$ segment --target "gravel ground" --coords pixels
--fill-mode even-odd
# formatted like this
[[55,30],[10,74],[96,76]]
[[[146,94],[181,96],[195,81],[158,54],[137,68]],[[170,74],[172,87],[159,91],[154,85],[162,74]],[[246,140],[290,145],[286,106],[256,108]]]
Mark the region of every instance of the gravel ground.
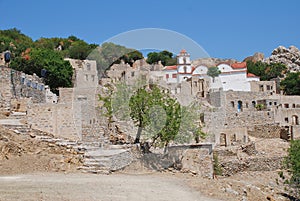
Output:
[[219,200],[208,198],[203,196],[193,188],[190,187],[177,177],[166,176],[161,174],[131,175],[125,174],[99,175],[75,173],[68,174],[59,173],[39,173],[35,174],[30,174],[3,176],[0,176],[0,201],[6,201],[21,200],[25,201],[30,200],[45,200],[50,201],[54,200],[91,201],[149,201],[183,201],[217,201]]

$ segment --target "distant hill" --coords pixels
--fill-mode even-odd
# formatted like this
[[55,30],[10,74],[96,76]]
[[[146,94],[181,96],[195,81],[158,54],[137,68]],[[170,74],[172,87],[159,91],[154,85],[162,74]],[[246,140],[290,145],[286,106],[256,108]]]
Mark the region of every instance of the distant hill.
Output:
[[221,63],[226,63],[231,64],[237,62],[237,60],[233,59],[228,59],[212,58],[199,58],[201,59],[197,59],[192,61],[192,65],[195,66],[203,65],[209,67],[214,67]]

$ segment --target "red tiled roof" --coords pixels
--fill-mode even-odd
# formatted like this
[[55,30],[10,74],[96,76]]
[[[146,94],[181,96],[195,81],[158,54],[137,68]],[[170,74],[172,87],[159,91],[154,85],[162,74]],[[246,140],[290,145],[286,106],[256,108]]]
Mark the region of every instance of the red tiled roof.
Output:
[[234,69],[239,69],[246,68],[247,67],[247,63],[245,62],[241,62],[239,63],[234,63],[230,66]]
[[243,72],[247,72],[247,70],[237,70],[237,71],[223,72],[220,74],[234,74]]
[[173,65],[175,66],[166,66],[164,70],[177,70],[177,65]]
[[186,53],[186,51],[187,50],[183,49],[179,52],[182,53]]
[[247,77],[259,77],[251,73],[247,73]]

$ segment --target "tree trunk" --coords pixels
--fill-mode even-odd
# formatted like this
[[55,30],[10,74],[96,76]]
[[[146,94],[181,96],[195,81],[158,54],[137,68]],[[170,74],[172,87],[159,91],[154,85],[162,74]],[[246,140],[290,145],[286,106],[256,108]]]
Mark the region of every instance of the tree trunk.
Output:
[[135,143],[140,143],[140,138],[142,131],[142,127],[140,126],[139,125],[136,137],[134,143],[137,144]]

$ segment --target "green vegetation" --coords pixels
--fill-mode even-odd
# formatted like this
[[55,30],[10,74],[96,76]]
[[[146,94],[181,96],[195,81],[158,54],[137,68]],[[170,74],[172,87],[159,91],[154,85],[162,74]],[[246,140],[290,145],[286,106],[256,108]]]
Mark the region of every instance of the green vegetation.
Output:
[[222,175],[222,168],[220,164],[219,163],[218,154],[215,152],[213,152],[213,173],[214,177],[217,175]]
[[175,141],[181,143],[185,143],[190,142],[193,138],[197,144],[198,143],[199,143],[201,139],[203,139],[208,135],[202,131],[202,127],[200,123],[201,115],[199,111],[200,106],[197,104],[193,103],[188,106],[182,106],[181,109],[181,121],[180,128],[178,132],[178,134],[175,139]]
[[281,77],[283,77],[283,75],[285,72],[287,68],[284,64],[276,63],[267,64],[260,61],[257,62],[247,61],[247,68],[249,73],[252,73],[260,77],[260,80],[264,81],[268,81],[274,78]]
[[221,72],[218,68],[219,67],[210,67],[212,68],[208,68],[208,70],[207,75],[213,78],[213,83],[214,81],[216,76],[217,78]]
[[300,198],[300,140],[293,140],[295,141],[291,141],[290,147],[288,150],[288,155],[285,159],[284,162],[284,166],[287,170],[289,174],[289,177],[285,176],[283,171],[280,171],[278,174],[281,180],[277,179],[276,178],[276,182],[279,184],[280,180],[281,181],[288,187],[285,187],[285,191],[288,193],[288,197],[292,198],[294,200],[299,200],[295,198]]
[[37,73],[36,74],[41,77],[41,73],[42,69],[47,70],[47,75],[44,79],[46,84],[49,85],[53,92],[58,93],[58,87],[72,87],[72,79],[73,71],[72,67],[69,62],[64,60],[60,53],[54,50],[46,49],[38,49],[32,48],[27,50],[21,57],[17,57],[11,62],[11,67],[17,70],[22,71],[29,74]]
[[12,52],[13,53],[12,56],[15,57],[20,56],[22,52],[24,52],[27,48],[32,47],[34,43],[33,42],[31,38],[21,33],[21,31],[15,28],[7,30],[0,30],[0,52],[2,52],[8,50]]
[[60,38],[56,37],[52,38],[41,38],[35,41],[34,41],[29,37],[25,35],[15,28],[11,29],[5,30],[0,30],[0,52],[3,52],[7,50],[11,51],[12,55],[12,60],[11,67],[17,70],[22,71],[28,74],[36,73],[39,77],[41,73],[41,69],[45,69],[48,71],[48,75],[45,80],[46,84],[48,84],[53,91],[57,93],[58,91],[58,87],[71,87],[72,69],[63,58],[84,59],[96,59],[98,72],[100,77],[105,76],[105,72],[113,63],[119,63],[122,59],[131,65],[137,60],[143,58],[142,53],[133,49],[129,49],[123,46],[112,44],[114,43],[105,43],[100,46],[93,44],[89,44],[82,40],[72,35],[67,38]]
[[159,139],[166,147],[170,141],[175,139],[180,127],[181,117],[180,104],[173,98],[167,93],[162,92],[162,89],[155,85],[153,85],[148,88],[147,86],[140,88],[131,96],[129,104],[131,110],[130,115],[132,119],[138,127],[135,143],[139,143],[141,136],[143,130],[148,126],[150,126],[150,130],[154,131],[152,138],[153,139],[152,144],[154,144]]
[[142,53],[136,50],[135,50],[133,51],[132,51],[122,56],[114,62],[113,63],[113,64],[117,64],[121,63],[121,59],[122,60],[126,63],[128,63],[131,67],[135,61],[138,60],[142,59],[144,58]]
[[158,63],[160,60],[162,64],[162,65],[167,66],[171,65],[175,65],[176,63],[176,57],[173,57],[173,53],[172,53],[168,51],[164,50],[165,51],[157,52],[151,52],[147,54],[147,63],[151,64]]
[[104,86],[107,90],[105,93],[105,95],[101,96],[99,93],[99,100],[103,102],[103,107],[107,110],[104,113],[104,114],[108,119],[108,127],[110,128],[113,121],[113,115],[112,100],[113,90],[113,86],[109,84],[108,84]]
[[122,59],[123,60],[131,65],[133,64],[133,62],[139,59],[143,58],[143,56],[140,52],[133,49],[130,49],[120,45],[118,45],[111,43],[104,43],[100,46],[99,46],[92,51],[87,58],[92,60],[96,60],[97,64],[97,68],[99,76],[100,77],[106,76],[105,75],[105,71],[109,69],[112,65],[116,63],[120,63]]
[[286,78],[282,81],[281,82],[280,84],[282,88],[286,95],[300,95],[300,72],[296,72],[298,73],[287,73],[287,74]]
[[265,109],[265,105],[263,104],[256,104],[255,107],[258,111],[261,111]]

